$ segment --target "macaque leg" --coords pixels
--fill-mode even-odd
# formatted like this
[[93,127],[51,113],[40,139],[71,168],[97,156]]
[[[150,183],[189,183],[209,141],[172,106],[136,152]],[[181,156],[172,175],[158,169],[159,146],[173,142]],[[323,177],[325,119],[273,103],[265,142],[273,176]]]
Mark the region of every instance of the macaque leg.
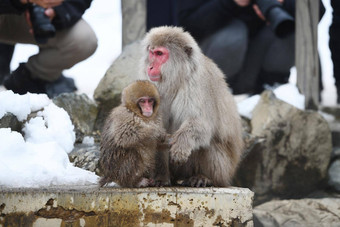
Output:
[[213,186],[224,187],[229,185],[230,176],[229,175],[233,168],[230,161],[228,157],[224,152],[220,152],[216,150],[213,152],[210,150],[201,149],[201,150],[193,152],[190,156],[187,162],[179,166],[175,166],[171,168],[171,173],[173,178],[176,177],[174,180],[180,185],[184,186],[195,187],[206,187]]
[[156,168],[155,175],[156,173],[155,180],[155,185],[156,187],[169,186],[171,185],[170,180],[169,160],[169,149],[167,145],[161,145],[163,146],[159,146],[158,149],[156,156]]

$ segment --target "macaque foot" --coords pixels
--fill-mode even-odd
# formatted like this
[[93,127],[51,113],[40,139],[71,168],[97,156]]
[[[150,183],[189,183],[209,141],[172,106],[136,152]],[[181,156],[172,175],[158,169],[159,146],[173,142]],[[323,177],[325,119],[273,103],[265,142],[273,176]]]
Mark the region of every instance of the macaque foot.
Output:
[[154,186],[157,187],[164,187],[171,186],[170,180],[156,179],[155,178],[155,182]]
[[151,187],[155,185],[155,181],[153,179],[149,178],[142,178],[141,180],[137,185],[138,188],[149,187]]
[[212,181],[208,178],[202,175],[196,175],[198,176],[193,176],[188,179],[183,181],[182,186],[193,187],[206,187],[213,186]]

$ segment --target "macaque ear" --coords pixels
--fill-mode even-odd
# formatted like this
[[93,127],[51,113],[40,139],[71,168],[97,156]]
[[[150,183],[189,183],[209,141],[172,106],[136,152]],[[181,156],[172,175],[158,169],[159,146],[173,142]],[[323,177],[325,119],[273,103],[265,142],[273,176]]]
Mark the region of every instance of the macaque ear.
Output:
[[184,49],[185,52],[188,56],[189,58],[192,54],[192,50],[193,51],[192,47],[188,46],[185,46]]

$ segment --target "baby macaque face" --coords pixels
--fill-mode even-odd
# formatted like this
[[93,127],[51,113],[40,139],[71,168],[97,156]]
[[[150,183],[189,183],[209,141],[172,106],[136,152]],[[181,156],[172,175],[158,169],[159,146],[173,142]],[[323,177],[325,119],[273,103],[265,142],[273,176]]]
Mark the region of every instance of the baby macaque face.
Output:
[[138,101],[138,105],[142,112],[143,116],[147,117],[151,117],[153,113],[154,102],[155,102],[154,98],[148,97],[141,97]]

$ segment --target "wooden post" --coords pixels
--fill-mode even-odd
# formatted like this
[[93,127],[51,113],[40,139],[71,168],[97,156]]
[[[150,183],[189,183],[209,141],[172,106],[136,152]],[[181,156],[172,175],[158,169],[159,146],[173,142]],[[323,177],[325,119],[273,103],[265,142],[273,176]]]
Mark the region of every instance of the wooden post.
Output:
[[297,73],[297,84],[300,91],[305,97],[305,105],[306,109],[310,109],[317,110],[319,103],[319,63],[318,59],[317,36],[317,27],[319,20],[319,0],[296,0],[296,41],[295,58]]
[[123,48],[127,45],[131,43],[144,37],[144,36],[146,32],[146,0],[121,0],[122,18],[122,46]]

